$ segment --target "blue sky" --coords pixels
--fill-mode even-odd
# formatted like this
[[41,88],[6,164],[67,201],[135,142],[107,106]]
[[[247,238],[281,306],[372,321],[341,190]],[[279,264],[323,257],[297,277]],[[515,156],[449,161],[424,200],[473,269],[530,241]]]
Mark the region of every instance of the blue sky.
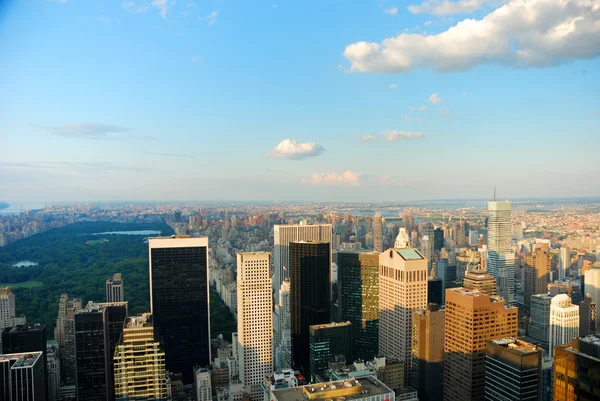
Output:
[[437,0],[406,2],[310,0],[300,1],[202,1],[0,0],[0,200],[65,201],[102,200],[263,200],[394,201],[443,198],[485,198],[496,184],[501,197],[600,196],[600,7],[592,0]]

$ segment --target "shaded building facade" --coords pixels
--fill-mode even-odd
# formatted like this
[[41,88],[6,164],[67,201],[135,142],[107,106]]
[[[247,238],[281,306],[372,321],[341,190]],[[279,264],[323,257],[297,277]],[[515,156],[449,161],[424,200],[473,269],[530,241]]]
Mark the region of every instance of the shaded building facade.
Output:
[[327,371],[329,362],[332,358],[341,356],[345,359],[347,365],[353,361],[352,336],[353,332],[351,322],[343,322],[310,326],[310,342],[309,346],[310,370],[314,383],[317,376],[323,378],[324,373]]
[[439,304],[429,303],[427,309],[414,311],[412,321],[412,337],[411,386],[418,390],[419,398],[422,401],[428,401],[441,400],[443,396],[443,372],[444,340],[444,311]]
[[0,401],[45,401],[49,399],[46,396],[46,379],[43,352],[28,352],[26,353],[0,354]]
[[600,337],[596,336],[590,336],[583,338],[577,338],[573,339],[572,343],[555,347],[554,352],[554,401],[571,401],[575,400],[588,401],[596,400],[600,399],[600,359]]

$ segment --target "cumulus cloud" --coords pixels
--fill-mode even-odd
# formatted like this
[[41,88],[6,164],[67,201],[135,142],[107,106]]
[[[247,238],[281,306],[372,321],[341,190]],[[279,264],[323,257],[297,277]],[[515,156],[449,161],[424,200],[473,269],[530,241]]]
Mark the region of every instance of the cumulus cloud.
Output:
[[389,85],[390,90],[391,89],[393,89],[397,88],[397,84],[393,84]]
[[212,25],[216,22],[219,15],[219,10],[215,10],[208,14],[209,15],[199,17],[199,20],[203,21],[207,21],[208,25]]
[[308,177],[303,178],[301,182],[315,185],[342,185],[357,186],[361,184],[361,179],[359,174],[355,172],[350,171],[346,171],[340,174],[335,172],[329,173],[315,173]]
[[438,15],[438,16],[462,13],[469,13],[477,10],[486,4],[497,5],[507,1],[497,0],[459,0],[455,1],[443,0],[427,0],[419,5],[410,5],[408,8],[410,12],[417,14],[424,13]]
[[43,127],[51,131],[51,135],[57,136],[78,138],[95,139],[107,139],[114,136],[114,134],[121,134],[131,130],[127,128],[108,124],[98,123],[74,122],[59,126]]
[[289,138],[282,141],[270,152],[266,153],[267,157],[281,158],[293,160],[298,160],[310,157],[314,157],[318,156],[326,150],[320,145],[313,142],[299,143],[295,140]]
[[377,137],[371,134],[365,134],[367,135],[359,136],[358,135],[358,139],[363,142],[365,142],[374,141],[378,139]]
[[174,1],[170,2],[167,0],[153,0],[151,4],[154,7],[158,9],[162,18],[166,18],[169,8],[170,7],[176,3]]
[[430,68],[437,71],[448,71],[465,70],[480,64],[496,64],[504,66],[525,68],[556,65],[570,60],[592,58],[600,55],[600,6],[597,0],[510,0],[508,3],[494,10],[481,19],[465,19],[443,32],[436,34],[403,33],[395,37],[386,39],[379,43],[362,41],[348,45],[343,54],[351,63],[350,70],[357,72],[405,72],[415,68]]
[[382,185],[401,185],[405,183],[404,180],[401,179],[397,177],[394,177],[388,175],[380,177],[379,182]]
[[392,8],[384,9],[384,12],[387,14],[396,16],[397,14],[398,16],[398,8],[394,7]]
[[388,141],[396,141],[402,139],[409,139],[422,138],[423,134],[420,132],[409,132],[398,130],[389,130],[382,133],[383,138]]
[[437,105],[441,103],[442,103],[443,100],[439,96],[437,93],[433,93],[429,98],[429,100],[432,104]]
[[147,11],[148,7],[147,3],[137,3],[133,1],[123,1],[122,6],[125,10],[131,13],[143,13]]

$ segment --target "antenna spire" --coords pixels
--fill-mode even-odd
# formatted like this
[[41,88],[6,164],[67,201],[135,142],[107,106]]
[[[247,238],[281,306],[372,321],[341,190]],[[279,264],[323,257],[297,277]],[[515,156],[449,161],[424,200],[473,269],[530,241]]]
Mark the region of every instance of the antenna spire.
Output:
[[494,185],[494,203],[496,200],[496,188]]

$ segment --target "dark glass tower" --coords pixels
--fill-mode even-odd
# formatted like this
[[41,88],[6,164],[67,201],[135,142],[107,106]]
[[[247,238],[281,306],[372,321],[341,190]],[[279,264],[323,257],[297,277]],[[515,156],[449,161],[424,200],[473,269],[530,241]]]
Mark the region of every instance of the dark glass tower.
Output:
[[433,232],[434,236],[433,237],[433,246],[434,252],[437,251],[439,252],[444,246],[444,230],[440,228],[435,228]]
[[39,352],[21,353],[0,355],[0,401],[10,401],[14,400],[25,401],[47,401],[45,388],[46,378],[45,371],[43,353]]
[[181,373],[185,384],[192,384],[194,380],[194,366],[206,366],[210,364],[210,338],[208,272],[208,238],[174,238],[149,238],[151,310],[154,324],[164,344],[166,367],[170,372]]
[[25,353],[39,351],[43,352],[43,363],[42,367],[44,372],[44,386],[45,392],[44,397],[48,400],[47,381],[47,360],[46,337],[46,326],[42,324],[29,325],[28,324],[14,326],[10,328],[5,328],[2,333],[2,354],[9,354]]
[[[378,353],[379,322],[378,318],[379,308],[379,273],[378,269],[379,261],[379,254],[375,252],[338,252],[337,256],[340,316],[340,321],[348,321],[352,322],[353,338],[353,353],[355,359],[372,360]],[[354,361],[349,360],[349,364]]]
[[123,330],[127,314],[127,302],[93,304],[91,301],[84,309],[74,315],[75,331],[76,387],[78,401],[89,401],[114,400],[113,359],[115,350]]
[[330,280],[331,264],[330,244],[326,242],[291,242],[289,246],[290,276],[290,306],[292,329],[292,362],[308,379],[310,375],[309,352],[309,327],[313,325],[330,323],[330,317],[331,279]]
[[310,334],[309,353],[309,364],[313,382],[317,382],[315,375],[322,379],[325,379],[323,375],[327,370],[329,362],[332,358],[343,357],[348,365],[353,362],[352,338],[352,324],[348,322],[334,323],[310,326],[309,333]]

